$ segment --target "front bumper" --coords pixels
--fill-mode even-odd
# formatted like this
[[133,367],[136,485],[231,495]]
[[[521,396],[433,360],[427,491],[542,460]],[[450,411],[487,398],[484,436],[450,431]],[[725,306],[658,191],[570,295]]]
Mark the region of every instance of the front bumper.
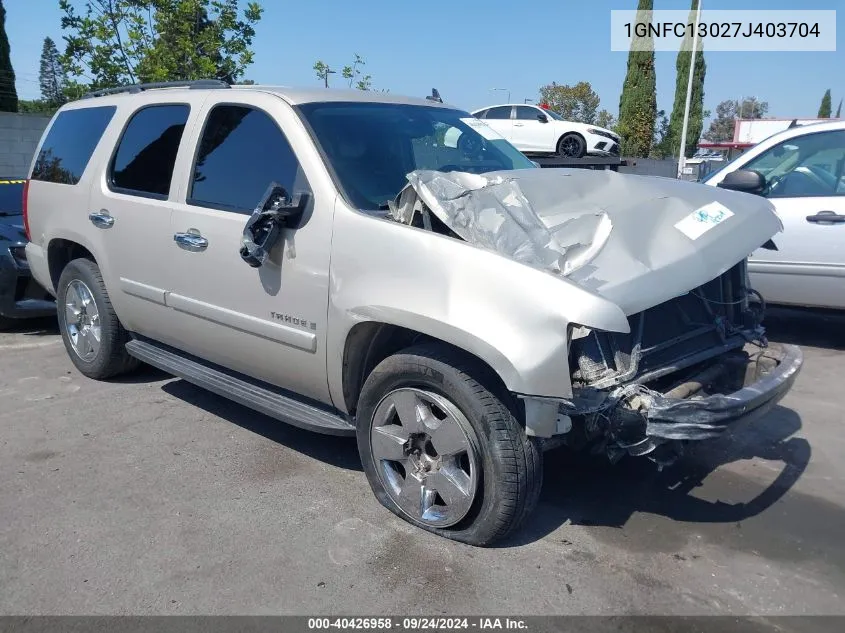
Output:
[[607,137],[589,134],[587,137],[587,154],[599,156],[608,156],[612,157],[620,155],[620,146],[618,141]]
[[51,295],[33,279],[30,271],[23,246],[2,244],[0,248],[0,316],[8,318],[37,318],[56,314],[56,305]]
[[646,410],[646,436],[670,440],[700,440],[712,438],[721,434],[731,425],[741,420],[758,417],[769,411],[791,389],[803,363],[803,354],[798,346],[784,345],[775,350],[766,350],[767,358],[776,363],[768,372],[760,374],[764,367],[752,368],[752,374],[746,378],[747,384],[737,391],[726,394],[715,394],[700,398],[680,399],[655,397]]
[[576,447],[601,439],[595,448],[604,449],[612,462],[624,455],[646,456],[661,464],[670,464],[681,454],[683,443],[717,438],[739,421],[758,418],[773,408],[791,388],[804,361],[800,348],[791,345],[773,346],[761,349],[749,344],[748,349],[729,352],[708,362],[703,369],[691,369],[685,381],[661,391],[635,383],[617,387],[610,391],[589,390],[581,394],[576,408],[562,407],[560,412],[582,422],[585,434],[561,441]]

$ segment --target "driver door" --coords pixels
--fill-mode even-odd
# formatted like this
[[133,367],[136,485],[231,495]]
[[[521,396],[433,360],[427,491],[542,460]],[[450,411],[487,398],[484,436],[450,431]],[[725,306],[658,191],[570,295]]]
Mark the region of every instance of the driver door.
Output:
[[508,105],[506,106],[496,106],[488,109],[483,119],[486,124],[507,140],[515,144],[518,150],[524,149],[515,142],[512,133],[513,132],[511,115],[512,107]]
[[[314,151],[290,107],[280,99],[259,92],[242,93],[235,105],[214,96],[204,106],[189,157],[179,163],[191,166],[183,176],[181,193],[171,215],[170,288],[167,303],[173,310],[173,331],[178,347],[198,357],[323,402],[330,402],[327,385],[325,344],[331,229],[335,196],[314,196],[296,150]],[[293,197],[298,193],[310,193],[303,215],[295,227],[285,228],[263,265],[255,269],[243,261],[239,252],[245,225],[271,183],[277,183]]]
[[777,251],[759,249],[748,259],[752,285],[768,302],[818,307],[845,308],[845,170],[845,130],[811,133],[787,139],[751,160],[741,168],[760,171],[767,179],[767,196],[774,205],[784,225],[784,231],[773,238]]
[[[521,145],[517,148],[525,151],[544,152],[555,151],[554,125],[549,122],[549,117],[538,109],[528,106],[515,106],[515,116],[513,122],[513,136],[519,138]],[[545,121],[539,119],[541,115],[545,117]]]

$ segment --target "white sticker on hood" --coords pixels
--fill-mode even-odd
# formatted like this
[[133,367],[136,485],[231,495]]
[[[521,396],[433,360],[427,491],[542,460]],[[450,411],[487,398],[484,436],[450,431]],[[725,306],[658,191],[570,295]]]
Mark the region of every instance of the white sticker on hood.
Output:
[[735,214],[719,202],[712,202],[696,210],[675,224],[675,228],[691,239],[695,240],[714,227]]
[[480,120],[473,117],[460,118],[460,121],[471,127],[483,137],[488,140],[499,140],[504,138],[489,126]]

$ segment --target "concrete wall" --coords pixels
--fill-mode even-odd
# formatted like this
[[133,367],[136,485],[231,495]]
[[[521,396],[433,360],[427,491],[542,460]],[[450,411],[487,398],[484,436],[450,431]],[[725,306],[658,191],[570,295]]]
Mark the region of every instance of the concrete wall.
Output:
[[30,166],[33,155],[43,132],[51,118],[47,116],[0,112],[0,177],[22,177],[26,175]]

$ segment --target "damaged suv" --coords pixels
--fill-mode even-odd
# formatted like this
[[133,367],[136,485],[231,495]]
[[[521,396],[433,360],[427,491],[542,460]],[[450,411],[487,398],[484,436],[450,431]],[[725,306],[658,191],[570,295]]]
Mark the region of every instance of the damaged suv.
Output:
[[641,454],[664,466],[679,456],[685,443],[718,436],[735,420],[767,411],[791,387],[802,362],[798,348],[768,346],[761,325],[763,303],[748,283],[745,258],[782,228],[772,206],[762,198],[685,182],[590,171],[540,169],[470,113],[435,102],[360,91],[305,90],[202,82],[178,86],[138,86],[98,93],[62,107],[44,133],[27,182],[27,255],[34,277],[57,296],[62,337],[71,360],[83,375],[105,380],[147,363],[284,422],[324,433],[356,436],[366,476],[381,504],[424,530],[476,545],[487,545],[513,532],[531,512],[541,491],[543,450],[560,444],[602,451],[610,458]]

